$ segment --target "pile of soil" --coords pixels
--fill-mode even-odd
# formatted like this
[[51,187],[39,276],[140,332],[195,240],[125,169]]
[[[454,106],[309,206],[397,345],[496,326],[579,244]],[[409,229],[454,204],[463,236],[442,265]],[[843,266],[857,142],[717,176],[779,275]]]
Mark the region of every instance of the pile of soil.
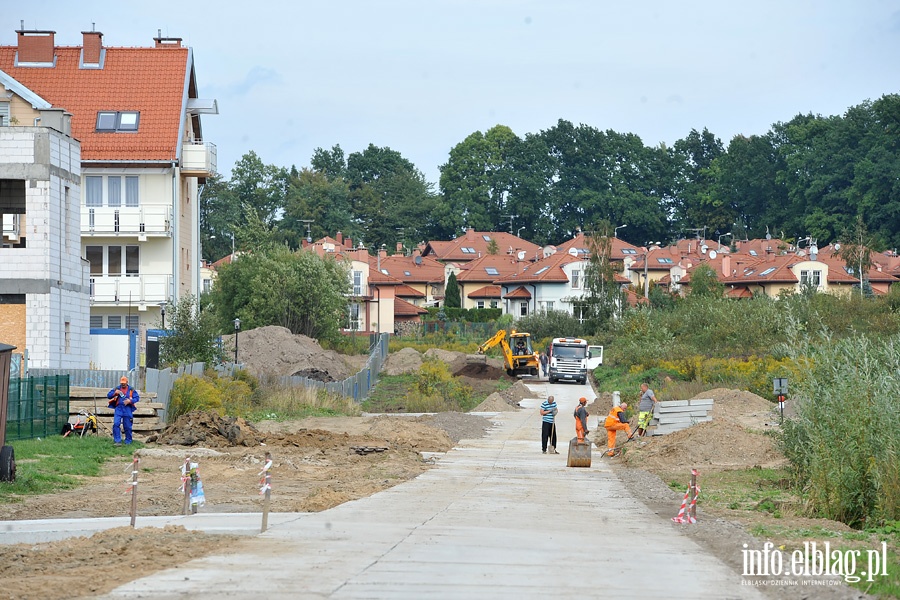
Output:
[[218,448],[232,446],[256,447],[263,443],[264,437],[255,427],[240,417],[224,417],[210,411],[193,411],[177,418],[175,422],[167,427],[157,435],[150,436],[146,441],[167,445],[193,446],[200,445],[210,448]]
[[382,374],[393,376],[414,373],[418,371],[423,362],[421,354],[416,350],[412,348],[403,348],[397,352],[389,354],[383,366]]
[[517,380],[514,385],[500,392],[496,392],[491,394],[480,404],[471,411],[474,412],[498,412],[514,410],[520,407],[519,403],[522,399],[527,398],[534,397],[534,395],[521,380]]
[[[339,381],[353,374],[358,370],[347,363],[342,355],[330,350],[324,350],[316,340],[300,334],[292,334],[287,328],[276,326],[268,326],[240,332],[238,344],[238,359],[250,373],[257,377],[273,376],[277,377],[309,372],[317,374],[314,378],[324,381]],[[222,336],[225,350],[233,352],[235,335]],[[325,376],[331,379],[320,379]]]
[[[625,461],[628,465],[648,469],[655,472],[664,472],[694,467],[702,467],[707,470],[722,470],[752,466],[773,467],[783,465],[784,458],[777,448],[773,437],[765,432],[773,431],[776,423],[772,403],[750,392],[719,388],[698,394],[696,398],[712,398],[714,402],[712,413],[713,421],[703,423],[663,436],[648,436],[630,444],[629,452],[625,453]],[[601,445],[605,445],[606,434],[604,430],[596,439]]]
[[438,360],[446,363],[451,374],[456,375],[466,367],[467,363],[466,353],[461,352],[444,350],[437,348],[431,348],[424,353],[424,359]]
[[492,426],[491,421],[483,417],[457,412],[443,412],[416,418],[421,422],[432,427],[438,428],[446,432],[452,441],[456,443],[463,439],[477,439],[485,436]]

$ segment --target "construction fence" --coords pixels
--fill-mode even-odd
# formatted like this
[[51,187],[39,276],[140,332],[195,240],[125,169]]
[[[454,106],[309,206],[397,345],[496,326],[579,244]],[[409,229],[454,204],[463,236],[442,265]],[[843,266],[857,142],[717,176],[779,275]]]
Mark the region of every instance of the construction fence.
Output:
[[68,375],[53,375],[38,377],[10,378],[8,399],[6,437],[7,442],[11,441],[58,435],[69,418],[69,408],[70,388]]

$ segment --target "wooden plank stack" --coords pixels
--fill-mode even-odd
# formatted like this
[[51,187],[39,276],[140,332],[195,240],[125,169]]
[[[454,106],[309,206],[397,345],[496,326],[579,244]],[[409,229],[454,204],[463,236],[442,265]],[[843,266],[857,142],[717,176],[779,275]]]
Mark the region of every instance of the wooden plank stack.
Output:
[[[101,388],[77,387],[73,386],[70,390],[69,412],[70,416],[70,422],[74,422],[82,409],[97,415],[101,434],[110,432],[112,428],[114,409],[108,407],[107,393],[109,389]],[[164,404],[155,402],[155,394],[143,393],[139,390],[140,400],[136,405],[136,409],[134,413],[133,432],[136,438],[142,438],[158,432],[164,428],[165,424],[160,421],[159,412],[165,408]]]
[[678,431],[699,423],[712,421],[713,399],[690,399],[692,400],[660,401],[657,406],[649,433],[653,435],[664,435]]

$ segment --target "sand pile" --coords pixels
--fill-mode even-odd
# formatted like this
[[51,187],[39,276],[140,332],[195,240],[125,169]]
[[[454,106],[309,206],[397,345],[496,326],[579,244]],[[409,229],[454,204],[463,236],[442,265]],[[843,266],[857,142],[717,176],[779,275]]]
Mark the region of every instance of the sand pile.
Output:
[[422,364],[423,360],[421,354],[413,348],[403,348],[397,352],[389,354],[384,364],[383,373],[386,375],[393,376],[414,373],[418,371]]
[[719,470],[752,466],[772,467],[783,463],[784,458],[778,450],[773,437],[766,432],[776,430],[777,425],[772,412],[773,404],[750,392],[718,388],[697,395],[696,398],[710,398],[714,399],[713,421],[698,424],[683,430],[663,436],[653,436],[642,438],[639,445],[634,442],[629,443],[625,459],[629,465],[654,470],[667,470],[688,469],[693,467]]
[[497,412],[512,411],[516,410],[516,407],[512,405],[498,393],[494,392],[488,396],[477,406],[470,412]]
[[[357,369],[350,367],[339,353],[329,350],[324,350],[316,340],[303,335],[292,334],[287,328],[276,326],[268,326],[239,332],[238,359],[249,372],[258,377],[269,376],[288,376],[298,373],[324,381],[339,381],[355,373]],[[234,335],[222,336],[226,351],[234,352]]]

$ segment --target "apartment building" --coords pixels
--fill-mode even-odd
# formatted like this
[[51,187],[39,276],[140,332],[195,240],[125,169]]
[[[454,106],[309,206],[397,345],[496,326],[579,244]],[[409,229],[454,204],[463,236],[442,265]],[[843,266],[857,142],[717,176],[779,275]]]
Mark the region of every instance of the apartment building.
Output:
[[[132,337],[126,364],[119,364],[121,352],[102,358],[96,354],[109,345],[92,342],[92,364],[106,368],[132,367],[139,363],[147,329],[159,326],[162,306],[189,294],[199,296],[201,289],[198,188],[216,169],[216,147],[202,138],[201,115],[217,114],[217,103],[199,98],[192,50],[182,45],[180,38],[154,37],[152,47],[105,47],[100,31],[83,31],[81,46],[57,46],[54,31],[21,29],[15,46],[0,46],[0,70],[54,107],[70,112],[72,136],[81,142],[80,186],[80,256],[89,263],[90,328],[92,336],[121,333]],[[12,113],[9,121],[28,119]]]

